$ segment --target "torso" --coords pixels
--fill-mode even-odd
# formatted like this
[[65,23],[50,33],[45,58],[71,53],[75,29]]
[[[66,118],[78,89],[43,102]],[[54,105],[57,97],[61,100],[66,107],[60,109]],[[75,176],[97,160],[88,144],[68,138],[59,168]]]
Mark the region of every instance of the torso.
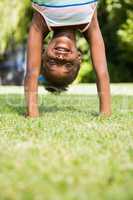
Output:
[[84,29],[82,28],[86,27],[86,25],[90,24],[92,18],[94,14],[95,10],[97,6],[97,0],[78,0],[72,1],[74,0],[68,0],[68,2],[66,2],[66,0],[59,1],[55,0],[41,0],[43,1],[37,0],[33,0],[32,3],[33,8],[36,10],[44,17],[45,21],[49,28],[56,29],[59,27],[64,27],[68,26],[72,28]]

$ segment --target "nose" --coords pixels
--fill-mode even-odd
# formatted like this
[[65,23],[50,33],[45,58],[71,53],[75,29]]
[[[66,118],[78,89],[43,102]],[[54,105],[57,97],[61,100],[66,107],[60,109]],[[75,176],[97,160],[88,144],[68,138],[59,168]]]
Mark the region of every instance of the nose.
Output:
[[56,57],[61,60],[63,60],[65,58],[65,54],[60,52],[58,52],[57,54],[56,52]]

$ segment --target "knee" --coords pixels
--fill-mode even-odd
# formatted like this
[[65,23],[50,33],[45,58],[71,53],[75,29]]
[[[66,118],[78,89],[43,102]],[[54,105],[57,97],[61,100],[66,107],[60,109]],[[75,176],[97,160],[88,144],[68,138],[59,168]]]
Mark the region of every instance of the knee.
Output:
[[33,16],[32,22],[31,25],[39,32],[43,32],[44,28],[44,21],[43,17],[39,12],[35,12]]
[[90,27],[92,29],[97,29],[99,26],[98,17],[97,16],[97,12],[95,11],[94,15],[91,22]]

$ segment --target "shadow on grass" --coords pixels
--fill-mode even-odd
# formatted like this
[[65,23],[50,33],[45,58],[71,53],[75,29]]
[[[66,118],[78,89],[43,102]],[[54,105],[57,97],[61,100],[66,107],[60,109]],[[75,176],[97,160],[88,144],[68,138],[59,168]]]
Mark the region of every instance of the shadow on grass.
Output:
[[[93,117],[97,117],[98,116],[98,112],[97,114],[93,109],[90,110],[85,108],[87,107],[83,106],[83,108],[80,104],[76,105],[75,104],[71,102],[72,105],[69,105],[69,98],[67,99],[66,97],[65,101],[65,105],[64,106],[64,102],[61,101],[56,103],[56,101],[48,103],[49,98],[48,100],[47,98],[47,102],[44,103],[46,104],[45,106],[43,101],[39,108],[41,114],[49,113],[64,112],[69,113],[73,113],[78,114],[76,113],[88,115]],[[24,97],[23,97],[19,95],[8,95],[8,97],[4,95],[0,95],[0,113],[3,114],[16,114],[20,116],[25,116],[26,110],[24,101]]]
[[40,105],[40,109],[41,113],[48,113],[63,112],[70,113],[70,112],[78,114],[77,113],[83,114],[81,113],[85,114],[89,115],[87,114],[94,116],[98,116],[98,113],[92,110],[88,110],[82,109],[82,108],[78,106],[78,107],[73,106],[75,105],[71,106],[61,106],[63,105],[57,106],[48,106],[46,107],[42,105],[41,107]]

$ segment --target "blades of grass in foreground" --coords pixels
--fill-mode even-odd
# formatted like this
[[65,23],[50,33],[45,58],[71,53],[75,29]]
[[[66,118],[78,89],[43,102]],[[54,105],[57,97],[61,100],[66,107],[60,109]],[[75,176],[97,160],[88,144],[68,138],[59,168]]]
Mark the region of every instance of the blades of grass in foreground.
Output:
[[132,188],[133,182],[133,109],[133,97],[129,97],[117,96],[113,97],[113,115],[109,118],[97,117],[98,105],[98,100],[96,96],[78,95],[63,95],[58,96],[52,95],[40,96],[40,105],[41,117],[37,119],[25,119],[23,115],[25,111],[24,106],[24,101],[23,97],[18,95],[0,96],[0,149],[0,199],[22,199],[27,200],[31,199],[62,200],[85,200],[92,199],[96,200],[117,199],[126,200],[133,199],[133,192]]

